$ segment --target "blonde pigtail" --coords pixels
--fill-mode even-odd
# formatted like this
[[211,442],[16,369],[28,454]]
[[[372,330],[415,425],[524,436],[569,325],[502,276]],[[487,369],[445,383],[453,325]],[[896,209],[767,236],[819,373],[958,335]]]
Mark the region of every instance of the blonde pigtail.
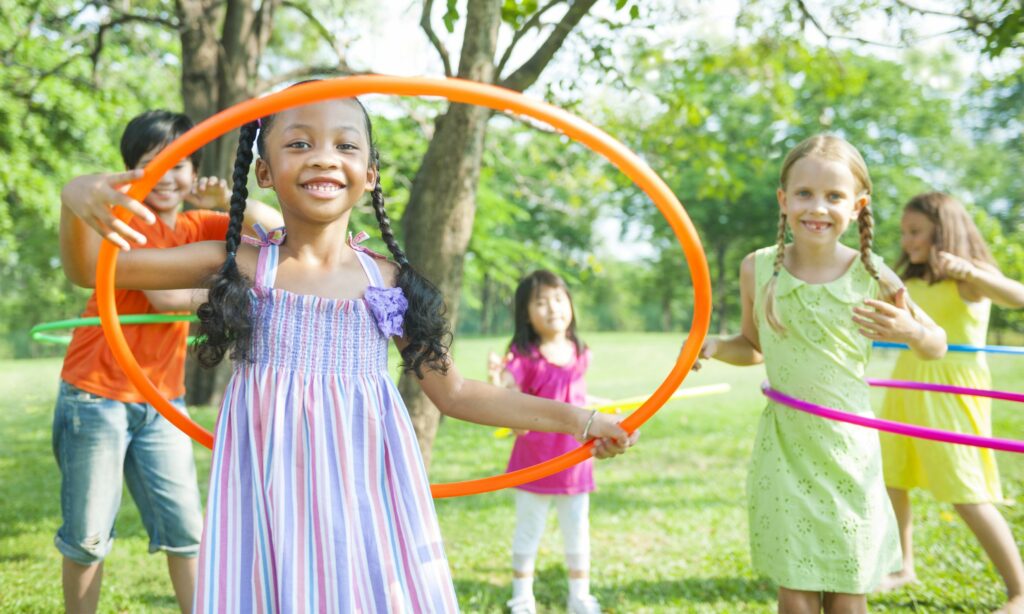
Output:
[[776,315],[775,304],[775,293],[778,277],[783,267],[785,252],[786,226],[787,214],[780,214],[776,242],[777,251],[773,265],[773,273],[765,287],[764,306],[766,319],[770,327],[778,333],[783,334],[786,329]]
[[[896,285],[890,280],[881,276],[871,259],[874,229],[874,220],[869,206],[864,206],[858,214],[858,225],[860,240],[860,259],[867,272],[879,283],[880,299],[891,302],[902,285]],[[918,319],[913,306],[909,306],[910,313],[916,319]]]

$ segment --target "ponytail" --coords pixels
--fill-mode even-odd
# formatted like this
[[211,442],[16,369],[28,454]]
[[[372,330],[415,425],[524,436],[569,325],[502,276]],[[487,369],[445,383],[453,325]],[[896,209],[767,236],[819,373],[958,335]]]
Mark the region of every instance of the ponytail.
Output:
[[775,308],[775,292],[778,278],[784,263],[787,215],[781,212],[778,223],[776,247],[777,249],[773,265],[773,274],[765,286],[764,305],[766,320],[771,328],[779,334],[784,333],[786,329],[777,316]]

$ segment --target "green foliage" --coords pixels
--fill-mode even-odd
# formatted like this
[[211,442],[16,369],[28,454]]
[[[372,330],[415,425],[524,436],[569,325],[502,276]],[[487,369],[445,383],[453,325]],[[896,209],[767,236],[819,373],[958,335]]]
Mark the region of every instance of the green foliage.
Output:
[[[0,280],[0,356],[25,356],[61,351],[30,343],[27,330],[36,323],[75,315],[81,308],[88,293],[72,288],[65,280],[58,261],[57,230],[60,207],[59,193],[64,181],[84,172],[115,171],[124,168],[117,149],[122,127],[134,115],[149,107],[178,107],[175,71],[158,63],[132,60],[175,53],[174,41],[154,35],[143,52],[117,43],[130,26],[108,33],[108,48],[96,70],[87,57],[68,58],[77,51],[73,26],[53,17],[71,11],[73,3],[47,3],[48,14],[35,14],[25,5],[5,3],[5,18],[0,25],[0,47],[3,63],[0,73],[0,139]],[[71,42],[62,46],[53,42],[67,37]],[[49,74],[63,64],[62,76]],[[170,88],[153,85],[167,82],[176,84]],[[133,70],[125,69],[131,59]]]
[[477,211],[465,268],[460,331],[474,333],[500,329],[509,330],[511,297],[520,278],[534,269],[547,268],[564,277],[571,286],[591,274],[595,262],[588,257],[593,241],[592,228],[600,209],[600,195],[610,184],[606,168],[588,151],[563,136],[536,130],[523,125],[506,121],[495,121],[488,134],[488,142],[501,145],[486,147],[478,195]]
[[[645,157],[680,198],[699,232],[712,269],[718,327],[734,329],[738,312],[738,263],[745,253],[774,241],[778,217],[775,194],[782,157],[797,142],[817,132],[837,132],[858,147],[867,162],[874,182],[873,209],[876,219],[876,249],[891,261],[898,253],[898,210],[907,197],[928,187],[927,178],[955,165],[948,146],[958,112],[952,101],[951,84],[939,90],[931,76],[948,69],[946,57],[912,57],[902,63],[808,47],[797,41],[762,40],[745,47],[714,49],[705,44],[647,46],[637,41],[623,90],[604,111],[611,129]],[[658,263],[678,256],[674,238],[646,197],[622,181],[617,195],[627,225],[639,226],[659,252]],[[681,290],[669,300],[676,313],[686,312],[689,300]],[[856,243],[856,233],[851,231],[845,239]]]

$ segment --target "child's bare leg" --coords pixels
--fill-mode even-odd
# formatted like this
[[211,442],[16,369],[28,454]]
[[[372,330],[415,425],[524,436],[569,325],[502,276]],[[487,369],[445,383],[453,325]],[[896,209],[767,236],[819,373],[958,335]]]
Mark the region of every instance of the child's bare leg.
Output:
[[867,614],[867,602],[866,595],[860,594],[832,593],[824,593],[823,598],[824,610],[826,614]]
[[89,565],[82,565],[64,556],[62,571],[62,581],[66,614],[94,614],[97,610],[102,578],[103,566],[102,562]]
[[182,614],[191,614],[195,590],[195,582],[197,571],[197,559],[193,557],[181,557],[168,554],[167,559],[168,571],[179,607]]
[[955,509],[965,521],[988,555],[1005,583],[1009,602],[1000,612],[1019,614],[1024,613],[1024,567],[1021,556],[1010,529],[1004,518],[995,506],[989,502],[978,504],[955,504]]
[[882,593],[898,589],[908,584],[917,582],[914,563],[913,548],[913,526],[912,509],[909,498],[908,491],[894,488],[887,488],[897,521],[899,537],[902,550],[903,564],[902,570],[884,577],[877,590]]
[[780,587],[778,590],[778,614],[819,614],[821,610],[821,593],[813,591],[802,591]]

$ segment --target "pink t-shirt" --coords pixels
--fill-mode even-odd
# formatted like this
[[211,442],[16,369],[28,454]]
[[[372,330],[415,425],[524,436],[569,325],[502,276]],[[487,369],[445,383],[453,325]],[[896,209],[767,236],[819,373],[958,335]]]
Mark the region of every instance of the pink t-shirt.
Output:
[[[528,355],[523,355],[513,348],[513,356],[506,366],[522,392],[579,406],[586,405],[586,386],[584,377],[590,361],[590,352],[587,348],[571,363],[565,366],[554,365],[546,360],[535,347]],[[507,471],[513,471],[543,462],[579,447],[580,443],[571,435],[559,433],[531,432],[517,438],[511,453]],[[561,472],[518,486],[518,488],[540,494],[563,494],[567,495],[590,492],[595,489],[593,474],[593,459],[588,459]]]

